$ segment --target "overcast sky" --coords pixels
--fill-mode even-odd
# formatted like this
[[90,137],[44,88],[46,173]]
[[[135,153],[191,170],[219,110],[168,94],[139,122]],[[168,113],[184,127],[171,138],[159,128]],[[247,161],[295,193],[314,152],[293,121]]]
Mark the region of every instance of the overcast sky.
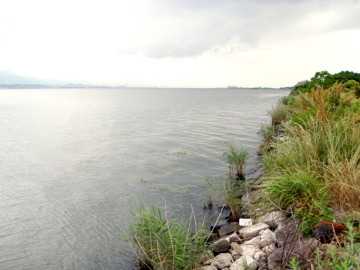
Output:
[[223,87],[234,85],[247,87],[268,86],[272,87],[293,86],[296,82],[312,77],[316,71],[328,70],[331,74],[346,70],[360,72],[360,0],[55,0],[0,0],[0,69],[24,76],[84,83],[137,86],[202,87]]

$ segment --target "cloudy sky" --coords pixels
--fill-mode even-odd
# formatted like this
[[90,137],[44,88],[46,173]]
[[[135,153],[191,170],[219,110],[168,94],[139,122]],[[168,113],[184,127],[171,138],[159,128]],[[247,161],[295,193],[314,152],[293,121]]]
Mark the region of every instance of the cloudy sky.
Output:
[[249,87],[266,86],[275,87],[290,86],[301,80],[308,79],[317,71],[325,70],[335,73],[345,70],[360,72],[360,0],[354,0],[30,0],[0,0],[0,70],[23,76],[83,83],[137,86],[200,87],[224,87],[231,85]]

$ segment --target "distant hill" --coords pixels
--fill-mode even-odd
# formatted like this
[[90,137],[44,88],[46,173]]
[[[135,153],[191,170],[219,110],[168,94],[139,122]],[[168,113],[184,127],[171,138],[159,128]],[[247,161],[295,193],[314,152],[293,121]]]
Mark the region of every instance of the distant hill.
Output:
[[3,88],[20,88],[17,86],[22,86],[22,88],[43,88],[41,87],[58,86],[63,85],[68,83],[70,82],[51,80],[43,79],[30,77],[22,76],[16,74],[10,71],[2,70],[0,70],[0,87]]
[[39,79],[32,78],[28,77],[20,76],[14,73],[8,71],[0,70],[0,84],[37,84],[41,83]]

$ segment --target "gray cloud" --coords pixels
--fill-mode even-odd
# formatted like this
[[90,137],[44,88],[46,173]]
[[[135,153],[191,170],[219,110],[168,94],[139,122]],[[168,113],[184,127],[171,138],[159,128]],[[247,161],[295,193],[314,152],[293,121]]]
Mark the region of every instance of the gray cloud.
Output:
[[[296,0],[251,1],[227,0],[220,1],[216,0],[201,1],[181,0],[153,0],[151,9],[147,14],[149,23],[138,30],[140,37],[149,41],[144,45],[140,45],[120,50],[119,53],[141,54],[151,58],[180,57],[192,57],[211,51],[216,52],[220,47],[241,50],[247,50],[259,46],[268,39],[307,35],[314,33],[324,33],[337,30],[360,28],[360,22],[358,16],[360,9],[359,1],[347,0],[341,2],[333,0],[326,1]],[[312,16],[316,16],[330,11],[334,13],[327,24],[315,23],[304,28],[300,26]]]

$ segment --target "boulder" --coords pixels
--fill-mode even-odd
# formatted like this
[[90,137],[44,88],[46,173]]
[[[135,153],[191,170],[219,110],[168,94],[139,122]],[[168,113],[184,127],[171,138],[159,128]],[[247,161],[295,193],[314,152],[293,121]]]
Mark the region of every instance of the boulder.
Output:
[[265,214],[265,215],[258,218],[258,222],[261,223],[265,223],[272,227],[276,228],[277,227],[279,222],[283,221],[285,218],[285,216],[283,212],[279,211],[275,211]]
[[260,245],[262,248],[273,244],[275,245],[277,241],[276,238],[275,233],[270,230],[271,229],[267,229],[263,231],[262,230],[259,234],[260,240]]
[[261,239],[260,235],[257,236],[247,241],[243,242],[244,245],[254,245],[260,247],[261,245]]
[[241,240],[238,234],[236,233],[234,233],[230,235],[225,238],[226,239],[231,243],[234,242],[240,242]]
[[260,232],[260,231],[265,230],[269,228],[269,225],[268,225],[264,223],[257,223],[257,224],[247,227],[245,227],[239,230],[240,237],[244,239],[250,239],[257,236]]
[[255,259],[249,255],[246,255],[242,256],[238,259],[230,266],[230,270],[256,270],[257,268],[257,263]]
[[219,269],[222,269],[226,267],[230,267],[234,261],[232,255],[229,253],[221,253],[212,259],[211,265],[214,266]]
[[262,262],[266,261],[266,255],[259,247],[252,245],[250,245],[242,244],[241,247],[243,251],[241,255],[244,256],[244,255],[248,255],[252,257],[257,261],[261,261]]
[[227,252],[228,248],[229,250],[230,245],[229,241],[226,239],[221,239],[217,241],[212,244],[212,248],[213,252],[218,253]]
[[230,250],[229,250],[232,255],[234,259],[238,259],[242,255],[243,251],[242,247],[237,243],[234,242],[230,244]]
[[240,223],[235,222],[231,222],[231,223],[226,224],[220,227],[219,232],[219,236],[222,237],[226,235],[231,234],[234,232],[239,231],[241,228],[239,224]]

